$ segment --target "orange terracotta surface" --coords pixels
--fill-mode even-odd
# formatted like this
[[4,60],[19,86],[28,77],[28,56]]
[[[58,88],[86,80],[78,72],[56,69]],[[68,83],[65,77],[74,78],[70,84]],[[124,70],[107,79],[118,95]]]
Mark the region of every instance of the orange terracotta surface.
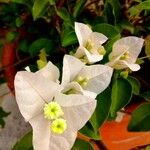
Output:
[[100,130],[102,139],[104,143],[108,149],[109,150],[129,150],[133,148],[141,146],[150,144],[150,132],[128,132],[127,129],[128,124],[130,117],[130,115],[125,115],[122,121],[120,122],[111,121],[107,121],[101,128]]

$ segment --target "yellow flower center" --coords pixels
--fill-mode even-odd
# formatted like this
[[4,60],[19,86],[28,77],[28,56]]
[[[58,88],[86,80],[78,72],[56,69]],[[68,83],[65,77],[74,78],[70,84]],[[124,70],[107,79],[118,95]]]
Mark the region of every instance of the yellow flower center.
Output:
[[59,117],[61,117],[65,114],[64,113],[62,110],[60,105],[56,102],[51,102],[47,104],[45,104],[44,109],[44,117],[49,120],[51,121],[51,125],[50,127],[51,131],[57,134],[61,134],[66,130],[67,126],[66,120],[62,118]]
[[77,82],[83,87],[86,87],[88,83],[89,79],[90,78],[86,77],[79,76],[74,80]]
[[68,95],[71,94],[77,94],[79,92],[77,90],[70,88],[72,89],[70,89],[67,91],[63,93]]
[[88,39],[85,45],[85,48],[89,51],[91,51],[92,47],[93,49],[93,44],[91,40],[89,39]]
[[65,120],[61,118],[54,120],[51,125],[51,129],[54,133],[59,134],[61,134],[66,130],[67,126],[66,120]]
[[127,60],[129,57],[129,52],[128,51],[124,53],[120,58],[120,60]]
[[100,55],[105,55],[106,52],[103,46],[102,46],[97,49],[99,50],[97,50]]
[[64,114],[60,106],[57,102],[51,102],[47,104],[45,104],[44,109],[44,116],[45,118],[50,120],[51,119],[56,119],[64,115]]
[[84,55],[79,58],[82,62],[86,64],[87,63],[88,63],[87,57]]

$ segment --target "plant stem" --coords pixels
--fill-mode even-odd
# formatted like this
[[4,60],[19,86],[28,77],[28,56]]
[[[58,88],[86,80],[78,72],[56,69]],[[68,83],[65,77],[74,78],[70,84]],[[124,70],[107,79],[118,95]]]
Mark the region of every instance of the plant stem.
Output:
[[90,141],[94,146],[95,149],[98,150],[96,149],[101,150],[107,150],[106,146],[104,144],[101,140],[97,140],[91,139]]
[[150,58],[150,55],[148,55],[143,57],[137,58],[141,60],[148,58]]

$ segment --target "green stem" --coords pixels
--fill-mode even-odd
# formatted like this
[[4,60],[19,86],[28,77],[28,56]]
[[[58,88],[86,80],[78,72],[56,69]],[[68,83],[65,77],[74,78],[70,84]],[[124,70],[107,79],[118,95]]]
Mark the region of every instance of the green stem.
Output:
[[148,58],[150,58],[150,55],[148,55],[143,57],[137,58],[141,60]]

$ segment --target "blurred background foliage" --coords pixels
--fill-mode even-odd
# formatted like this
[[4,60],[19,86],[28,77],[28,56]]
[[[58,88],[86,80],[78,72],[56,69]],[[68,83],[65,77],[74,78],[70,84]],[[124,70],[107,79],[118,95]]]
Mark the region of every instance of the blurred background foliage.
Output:
[[[77,38],[74,29],[74,22],[81,22],[90,25],[94,31],[100,32],[107,36],[109,39],[104,45],[107,53],[101,63],[103,64],[108,61],[108,55],[111,51],[113,43],[122,37],[134,35],[145,39],[145,44],[139,59],[137,60],[140,65],[141,63],[141,70],[131,74],[127,77],[124,76],[126,70],[121,72],[115,72],[110,87],[97,97],[98,103],[96,110],[89,122],[86,125],[80,132],[96,140],[99,140],[98,129],[104,122],[107,119],[113,119],[116,117],[116,113],[121,110],[125,106],[134,103],[139,104],[146,102],[133,112],[131,120],[128,127],[129,131],[150,131],[150,73],[149,69],[150,61],[150,0],[0,0],[0,77],[0,82],[2,83],[7,81],[9,88],[14,91],[13,81],[16,72],[23,69],[28,65],[33,72],[38,70],[36,62],[39,58],[40,50],[44,48],[48,60],[50,60],[60,68],[61,68],[64,54],[71,54],[76,51],[78,44]],[[3,120],[1,118],[8,115],[0,108],[0,124],[4,126]],[[82,145],[78,143],[74,145],[76,146]],[[86,142],[83,146],[89,146]],[[29,135],[26,135],[28,140]],[[81,142],[80,140],[76,142]]]

